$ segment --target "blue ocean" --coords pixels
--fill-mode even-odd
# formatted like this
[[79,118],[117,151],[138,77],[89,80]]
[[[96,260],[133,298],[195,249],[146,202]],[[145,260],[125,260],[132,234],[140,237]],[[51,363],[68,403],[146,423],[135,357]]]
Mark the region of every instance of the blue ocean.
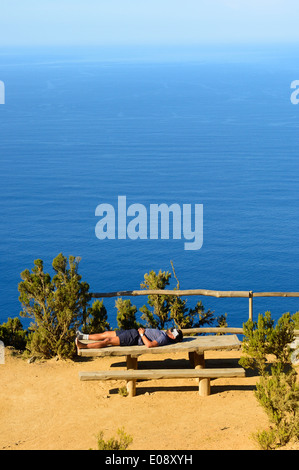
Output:
[[[291,82],[299,79],[299,51],[291,47],[253,47],[229,49],[216,47],[168,50],[115,48],[0,50],[0,79],[5,85],[5,104],[0,107],[1,208],[0,233],[0,323],[20,314],[18,286],[22,270],[32,268],[35,258],[43,259],[45,271],[52,273],[52,259],[60,253],[81,257],[79,271],[84,281],[89,283],[91,293],[139,289],[145,274],[152,270],[172,271],[172,260],[181,289],[250,290],[257,292],[299,292],[299,107],[291,103]],[[180,204],[203,204],[203,244],[200,250],[184,250],[184,239],[129,239],[99,240],[95,234],[97,205],[105,203],[116,206],[119,195],[126,196],[127,204]],[[199,300],[217,316],[227,313],[228,326],[241,326],[248,317],[248,299],[201,297],[188,297],[190,308]],[[254,298],[254,318],[269,309],[275,319],[288,310],[293,313],[299,310],[299,298]],[[105,299],[110,325],[116,327],[115,299]],[[141,307],[146,301],[145,297],[133,297],[131,302]],[[177,285],[172,275],[170,289]]]

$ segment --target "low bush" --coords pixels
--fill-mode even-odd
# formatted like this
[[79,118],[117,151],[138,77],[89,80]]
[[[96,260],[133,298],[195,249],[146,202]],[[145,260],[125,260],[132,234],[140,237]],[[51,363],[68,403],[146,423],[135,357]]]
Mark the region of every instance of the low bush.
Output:
[[106,441],[104,439],[104,434],[102,431],[99,433],[98,440],[98,450],[115,450],[119,451],[126,450],[130,446],[133,441],[133,438],[129,435],[125,433],[124,428],[121,428],[117,430],[117,438],[113,437]]
[[35,260],[32,272],[27,269],[21,273],[22,282],[19,283],[20,301],[23,308],[20,315],[34,320],[29,329],[31,333],[26,347],[33,354],[47,358],[55,356],[64,357],[72,357],[75,352],[74,338],[76,330],[82,323],[90,297],[88,284],[81,281],[81,277],[78,273],[78,267],[80,259],[70,256],[68,260],[60,253],[52,262],[55,274],[52,279],[50,274],[44,272],[42,259]]
[[108,316],[106,308],[104,305],[103,300],[97,300],[93,302],[92,306],[87,309],[87,314],[84,319],[84,323],[82,328],[82,332],[88,334],[97,333],[101,333],[105,331],[110,330],[110,325],[108,321]]
[[18,350],[25,350],[28,339],[28,331],[24,330],[21,322],[18,317],[12,318],[8,318],[7,322],[0,325],[0,339],[4,344],[6,346],[11,346]]
[[246,368],[257,368],[261,380],[257,383],[255,394],[257,399],[266,412],[271,424],[270,428],[256,433],[254,437],[262,449],[269,450],[285,445],[292,439],[298,440],[299,430],[299,388],[297,380],[297,375],[290,360],[290,344],[294,338],[294,321],[289,313],[282,315],[275,326],[270,312],[266,312],[265,315],[259,315],[257,323],[250,320],[243,325],[244,330],[243,351],[246,355],[240,358],[240,364]]

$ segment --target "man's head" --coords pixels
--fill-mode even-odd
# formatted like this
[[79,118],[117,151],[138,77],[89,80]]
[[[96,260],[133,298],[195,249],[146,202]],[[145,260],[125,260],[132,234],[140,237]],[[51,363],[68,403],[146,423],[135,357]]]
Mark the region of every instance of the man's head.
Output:
[[167,333],[167,335],[171,341],[172,342],[174,343],[181,342],[183,338],[183,334],[181,330],[177,328],[173,327],[173,328],[168,329],[166,333]]

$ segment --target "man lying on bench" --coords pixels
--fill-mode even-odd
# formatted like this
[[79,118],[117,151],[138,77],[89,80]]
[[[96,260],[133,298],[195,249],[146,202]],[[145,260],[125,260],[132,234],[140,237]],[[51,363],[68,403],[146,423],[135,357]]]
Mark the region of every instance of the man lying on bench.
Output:
[[[87,349],[89,348],[94,349],[103,348],[109,346],[127,346],[144,345],[149,348],[154,347],[168,345],[182,341],[183,335],[181,330],[174,328],[169,329],[165,331],[157,329],[147,328],[140,328],[138,329],[121,330],[113,331],[106,331],[102,333],[94,334],[83,334],[79,331],[77,331],[76,344],[78,349]],[[90,340],[95,341],[92,343],[83,343],[79,340]]]

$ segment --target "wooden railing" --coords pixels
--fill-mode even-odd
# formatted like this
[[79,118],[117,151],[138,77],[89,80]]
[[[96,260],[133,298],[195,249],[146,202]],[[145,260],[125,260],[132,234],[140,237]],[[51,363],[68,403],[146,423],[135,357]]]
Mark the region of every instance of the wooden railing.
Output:
[[117,297],[134,296],[161,295],[184,296],[210,296],[218,298],[249,298],[249,319],[253,319],[253,297],[299,297],[299,292],[264,292],[242,291],[218,291],[202,289],[180,290],[150,290],[147,289],[143,290],[121,291],[106,293],[92,293],[93,298]]

